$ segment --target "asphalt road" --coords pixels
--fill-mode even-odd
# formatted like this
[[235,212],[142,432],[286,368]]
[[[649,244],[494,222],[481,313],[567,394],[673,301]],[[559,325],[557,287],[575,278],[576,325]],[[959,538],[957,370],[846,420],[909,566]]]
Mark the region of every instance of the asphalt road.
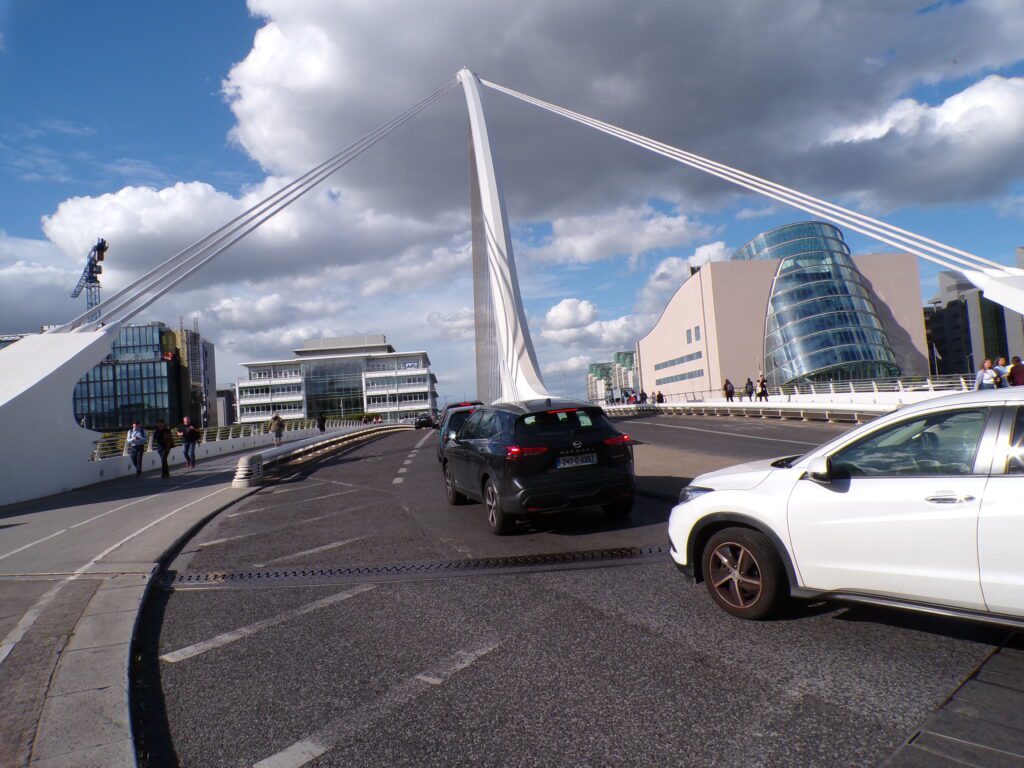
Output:
[[[597,510],[563,514],[526,525],[509,538],[489,534],[481,505],[447,506],[432,441],[437,433],[399,433],[302,469],[291,479],[265,489],[222,513],[190,542],[171,565],[178,588],[155,593],[144,615],[134,703],[144,765],[231,766],[665,765],[872,766],[893,752],[1006,635],[978,626],[884,611],[823,605],[797,606],[782,620],[758,623],[738,621],[715,608],[702,586],[691,585],[661,556],[596,568],[469,575],[440,571],[425,579],[402,571],[304,587],[276,579],[188,582],[180,577],[202,573],[289,573],[357,564],[429,562],[664,544],[669,503],[642,497],[628,524],[609,522]],[[685,475],[691,455],[703,466],[804,451],[841,431],[835,427],[725,419],[661,418],[629,421],[628,431],[649,445],[662,445]],[[710,430],[705,433],[659,426],[663,423]]]

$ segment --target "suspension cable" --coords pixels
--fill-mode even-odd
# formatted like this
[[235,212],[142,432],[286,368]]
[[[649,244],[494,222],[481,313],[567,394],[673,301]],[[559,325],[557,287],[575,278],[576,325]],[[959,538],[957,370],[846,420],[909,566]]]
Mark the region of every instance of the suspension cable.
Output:
[[[414,106],[387,121],[363,137],[267,197],[227,223],[181,251],[129,285],[101,304],[103,322],[124,322],[140,312],[202,266],[233,245],[403,124],[458,84],[453,80]],[[96,325],[87,321],[88,312],[56,330],[86,330]],[[154,290],[158,292],[143,300],[148,293]],[[111,319],[113,314],[123,312],[118,318]]]
[[821,217],[841,223],[849,228],[898,248],[905,248],[916,255],[946,268],[961,271],[952,261],[976,270],[995,268],[1004,274],[1007,269],[1005,265],[915,234],[888,224],[728,166],[724,165],[604,122],[541,100],[481,78],[480,82],[493,89],[659,154],[766,196]]

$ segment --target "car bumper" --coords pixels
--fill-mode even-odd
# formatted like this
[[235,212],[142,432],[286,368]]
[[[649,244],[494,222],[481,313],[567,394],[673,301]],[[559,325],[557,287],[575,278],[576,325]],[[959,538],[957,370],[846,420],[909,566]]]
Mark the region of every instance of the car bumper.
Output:
[[569,509],[603,505],[634,498],[636,483],[632,472],[623,472],[569,482],[561,479],[557,482],[534,484],[513,488],[513,492],[503,497],[503,510],[510,514],[540,514]]
[[670,555],[676,568],[683,574],[692,579],[694,578],[694,568],[692,563],[686,563],[684,554],[677,551],[674,544],[670,548]]

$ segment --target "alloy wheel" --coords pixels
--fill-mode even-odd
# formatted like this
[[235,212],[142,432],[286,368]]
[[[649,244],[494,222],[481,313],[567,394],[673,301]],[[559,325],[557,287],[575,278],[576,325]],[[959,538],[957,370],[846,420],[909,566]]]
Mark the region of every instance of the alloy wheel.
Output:
[[710,556],[708,577],[718,597],[725,603],[736,608],[745,609],[756,603],[761,596],[763,588],[761,570],[755,557],[746,547],[738,543],[726,541],[717,546]]
[[492,484],[488,484],[485,491],[485,501],[488,513],[488,523],[492,528],[496,528],[498,523],[498,500],[496,492]]

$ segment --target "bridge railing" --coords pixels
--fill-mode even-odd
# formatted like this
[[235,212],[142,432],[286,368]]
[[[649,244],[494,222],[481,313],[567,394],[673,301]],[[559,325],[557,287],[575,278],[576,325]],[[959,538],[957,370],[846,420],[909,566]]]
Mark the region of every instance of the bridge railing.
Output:
[[[209,427],[202,430],[198,444],[204,444],[266,434],[271,430],[267,422],[251,423]],[[96,443],[90,459],[96,461],[130,454],[127,442],[127,431],[118,431],[104,434]],[[312,419],[293,419],[284,421],[285,439],[289,439],[288,433],[316,428],[316,421]],[[333,419],[326,422],[326,430],[332,432],[346,427],[361,426],[361,421]],[[145,452],[154,451],[152,430],[147,430],[148,437]],[[172,434],[175,447],[182,445],[180,438],[172,426]]]

